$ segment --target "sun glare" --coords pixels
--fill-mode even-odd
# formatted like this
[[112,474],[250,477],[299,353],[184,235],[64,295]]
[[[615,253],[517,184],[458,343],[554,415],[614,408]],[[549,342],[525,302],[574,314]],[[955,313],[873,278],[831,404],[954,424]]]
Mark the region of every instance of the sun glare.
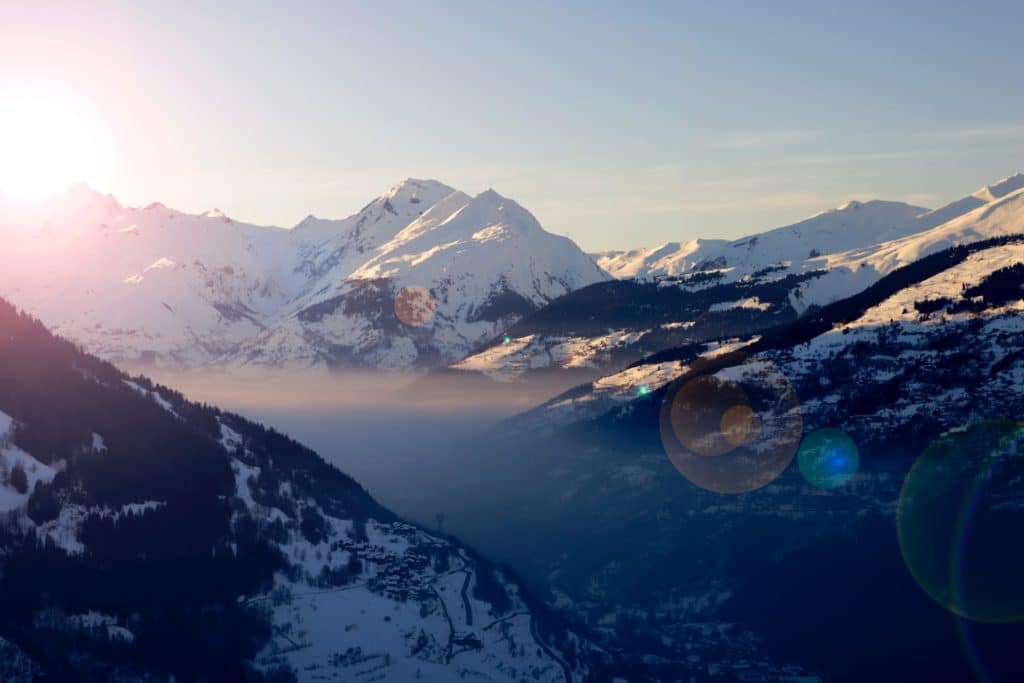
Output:
[[62,85],[0,89],[0,195],[13,201],[31,202],[60,191],[74,183],[82,182],[101,187],[107,184],[111,170],[111,139],[95,108],[82,96]]

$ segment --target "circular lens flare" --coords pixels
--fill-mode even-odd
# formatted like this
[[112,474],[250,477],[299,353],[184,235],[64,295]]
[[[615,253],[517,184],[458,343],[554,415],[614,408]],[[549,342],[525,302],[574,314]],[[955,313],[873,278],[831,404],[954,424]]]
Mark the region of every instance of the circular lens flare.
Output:
[[802,430],[802,417],[796,392],[782,373],[770,362],[738,352],[694,363],[686,374],[674,381],[666,390],[660,413],[660,433],[662,444],[675,468],[693,483],[707,490],[720,493],[744,493],[763,487],[775,480],[789,465],[796,453]]
[[720,430],[726,440],[734,447],[742,446],[751,436],[756,417],[748,404],[731,406],[724,412],[720,421]]
[[959,616],[976,621],[996,623],[1024,621],[1024,544],[1020,544],[1020,530],[1024,525],[1024,428],[1024,422],[994,419],[948,433],[931,444],[914,463],[904,482],[897,508],[897,527],[901,551],[911,575],[933,600]]
[[741,386],[734,381],[711,374],[703,374],[685,382],[674,396],[671,405],[671,424],[674,434],[687,449],[704,456],[719,456],[730,452],[737,447],[726,435],[723,428],[723,422],[731,428],[740,426],[732,422],[743,419],[744,410],[751,412],[747,395]]
[[855,442],[843,431],[832,428],[823,428],[810,433],[803,441],[798,452],[798,464],[801,472],[810,483],[818,488],[831,489],[837,488],[847,483],[857,471],[859,464],[859,454]]
[[416,285],[403,288],[395,299],[394,308],[396,316],[406,325],[413,327],[425,325],[432,319],[437,309],[437,301],[428,289]]

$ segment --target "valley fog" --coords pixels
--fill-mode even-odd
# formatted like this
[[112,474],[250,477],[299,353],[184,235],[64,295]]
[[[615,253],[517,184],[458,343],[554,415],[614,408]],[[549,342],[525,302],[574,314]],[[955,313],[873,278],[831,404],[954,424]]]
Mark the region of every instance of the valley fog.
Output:
[[392,373],[213,373],[157,371],[152,368],[130,368],[191,398],[232,411],[276,429],[307,446],[364,486],[376,499],[399,514],[435,530],[439,514],[444,515],[443,531],[465,535],[474,543],[486,542],[466,501],[489,497],[488,488],[496,495],[506,482],[480,476],[479,468],[488,466],[479,457],[494,450],[492,428],[503,420],[538,405],[576,384],[565,377],[523,385],[508,385],[475,378],[422,376]]

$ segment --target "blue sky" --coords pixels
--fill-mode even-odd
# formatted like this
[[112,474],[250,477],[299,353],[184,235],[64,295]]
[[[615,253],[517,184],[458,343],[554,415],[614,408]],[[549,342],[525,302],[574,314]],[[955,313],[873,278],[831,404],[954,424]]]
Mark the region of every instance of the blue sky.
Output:
[[346,216],[404,177],[434,177],[474,194],[491,186],[532,210],[546,227],[593,249],[647,245],[694,237],[732,237],[794,221],[852,198],[884,197],[935,206],[1024,168],[1024,79],[1018,71],[1024,4],[822,2],[482,3],[220,3],[214,9],[199,3],[74,3],[0,8],[0,82],[58,78],[92,101],[111,131],[117,164],[102,188],[135,205],[155,200],[195,212],[215,206],[242,220],[291,226],[307,214]]

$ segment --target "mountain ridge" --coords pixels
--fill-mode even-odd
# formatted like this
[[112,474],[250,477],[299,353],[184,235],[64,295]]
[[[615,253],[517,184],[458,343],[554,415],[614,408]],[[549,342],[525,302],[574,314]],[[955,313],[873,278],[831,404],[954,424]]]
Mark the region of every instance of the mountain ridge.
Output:
[[[509,341],[496,340],[453,366],[457,370],[481,373],[499,381],[515,381],[540,372],[585,370],[597,378],[664,349],[722,341],[794,320],[808,312],[860,292],[894,270],[947,247],[1024,231],[1024,188],[1012,189],[1024,176],[1015,176],[994,185],[1001,196],[987,203],[961,202],[956,207],[959,214],[933,227],[940,215],[910,205],[890,202],[851,202],[796,224],[753,235],[728,243],[699,242],[681,243],[666,256],[656,251],[657,261],[642,262],[649,254],[638,249],[633,260],[608,260],[616,269],[637,268],[645,275],[595,284],[571,293],[541,311],[526,316],[507,331]],[[831,247],[823,248],[821,240],[828,236]],[[942,218],[952,213],[940,208]],[[819,241],[804,242],[808,235]]]
[[[613,250],[591,254],[610,275],[617,277],[664,277],[678,276],[697,269],[702,262],[713,262],[721,256],[729,262],[729,249],[745,246],[755,237],[761,242],[789,234],[796,234],[803,238],[806,230],[831,232],[840,229],[876,229],[871,235],[856,234],[855,239],[867,243],[881,242],[930,229],[1024,187],[1024,173],[1017,173],[985,186],[966,196],[935,209],[928,209],[903,202],[879,199],[848,201],[834,208],[825,210],[792,224],[754,233],[730,240],[699,238],[681,242],[669,242],[650,248],[643,247],[626,250]],[[812,242],[807,251],[826,253],[844,251],[847,247],[835,244],[823,246]],[[808,258],[791,249],[779,261],[787,259],[798,261]],[[816,225],[824,219],[832,219],[832,225]],[[770,265],[771,259],[761,258],[761,267]],[[858,221],[856,213],[868,214]]]
[[[26,211],[0,210],[0,226],[19,225],[0,259],[0,292],[107,359],[189,367],[246,365],[356,367],[404,369],[430,367],[455,360],[526,313],[575,288],[607,277],[573,242],[545,231],[528,210],[490,190],[472,198],[438,181],[409,179],[393,187],[348,218],[335,220],[308,218],[292,229],[244,224],[216,211],[188,215],[155,202],[143,208],[122,207],[114,198],[81,186],[69,189],[57,203]],[[406,287],[424,294],[429,315],[422,319],[401,321],[396,305]],[[261,345],[272,341],[270,353],[261,352]]]

